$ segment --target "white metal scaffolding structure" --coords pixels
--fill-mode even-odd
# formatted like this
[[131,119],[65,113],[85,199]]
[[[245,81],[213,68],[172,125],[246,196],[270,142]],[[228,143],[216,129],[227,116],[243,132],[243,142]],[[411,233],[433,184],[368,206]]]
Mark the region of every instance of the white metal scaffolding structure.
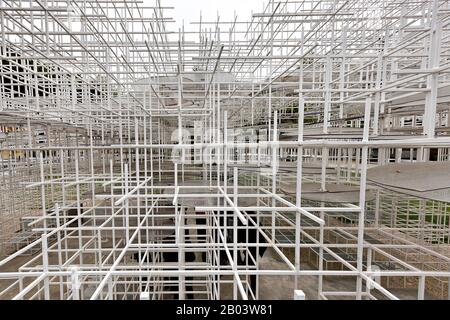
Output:
[[269,299],[277,295],[267,295],[267,285],[290,284],[281,291],[293,300],[295,290],[304,290],[308,299],[450,299],[450,1],[427,0],[342,0],[268,1],[248,17],[236,17],[231,21],[200,19],[179,29],[171,18],[172,6],[162,0],[0,0],[1,48],[0,93],[0,299]]

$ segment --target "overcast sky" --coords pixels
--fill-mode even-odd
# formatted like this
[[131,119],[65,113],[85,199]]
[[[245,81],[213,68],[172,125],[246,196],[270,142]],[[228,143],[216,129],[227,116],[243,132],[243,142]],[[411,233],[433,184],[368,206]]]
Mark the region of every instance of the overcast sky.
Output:
[[188,29],[193,28],[188,26],[189,22],[193,21],[198,22],[200,11],[202,12],[202,20],[210,22],[216,20],[218,10],[221,21],[231,21],[234,16],[234,11],[236,11],[239,20],[246,20],[250,18],[252,10],[255,12],[261,12],[263,7],[263,3],[267,3],[267,0],[162,0],[161,2],[163,6],[171,6],[176,8],[173,10],[167,10],[167,13],[177,21],[177,27],[170,29],[177,30],[181,25],[184,18],[185,28]]

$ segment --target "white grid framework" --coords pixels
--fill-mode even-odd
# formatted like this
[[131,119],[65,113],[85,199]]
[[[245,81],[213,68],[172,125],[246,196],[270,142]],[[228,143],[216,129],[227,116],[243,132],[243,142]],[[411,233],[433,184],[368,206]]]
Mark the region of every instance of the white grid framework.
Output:
[[[445,182],[450,162],[450,1],[428,0],[331,0],[269,1],[249,17],[196,22],[178,29],[170,17],[172,7],[162,0],[0,0],[1,47],[0,84],[0,255],[0,299],[260,299],[264,282],[291,278],[292,290],[287,294],[293,299],[295,290],[305,290],[307,299],[400,299],[399,289],[413,291],[413,299],[450,298],[450,182]],[[390,185],[369,174],[374,167],[400,165],[395,174],[414,164],[412,175],[439,163],[444,169],[428,171],[430,182],[419,188]],[[316,282],[312,294],[305,288],[311,279]],[[274,258],[271,265],[263,264],[269,251]]]

